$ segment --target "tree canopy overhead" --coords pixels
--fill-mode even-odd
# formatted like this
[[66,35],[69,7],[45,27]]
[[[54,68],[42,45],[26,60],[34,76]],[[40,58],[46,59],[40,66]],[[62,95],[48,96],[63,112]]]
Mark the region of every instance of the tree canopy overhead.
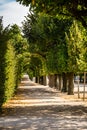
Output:
[[80,23],[82,23],[84,27],[87,27],[87,1],[85,0],[54,0],[56,1],[50,0],[16,0],[17,2],[21,2],[19,3],[27,6],[29,6],[30,3],[31,7],[35,7],[35,8],[39,13],[39,11],[41,12],[43,11],[52,15],[52,14],[55,15],[60,14],[64,16],[69,16],[73,17],[78,20],[82,22]]

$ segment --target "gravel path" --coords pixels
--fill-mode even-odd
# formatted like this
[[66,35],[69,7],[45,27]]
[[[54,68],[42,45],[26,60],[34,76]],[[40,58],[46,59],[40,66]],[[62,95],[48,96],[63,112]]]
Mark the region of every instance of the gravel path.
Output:
[[[15,97],[6,104],[4,106],[3,113],[4,114],[0,115],[0,130],[87,130],[87,102],[77,101],[66,99],[60,96],[60,92],[57,91],[52,89],[47,86],[36,84],[28,80],[24,81],[22,81],[20,87],[19,85],[18,91]],[[26,76],[25,74],[24,79]]]

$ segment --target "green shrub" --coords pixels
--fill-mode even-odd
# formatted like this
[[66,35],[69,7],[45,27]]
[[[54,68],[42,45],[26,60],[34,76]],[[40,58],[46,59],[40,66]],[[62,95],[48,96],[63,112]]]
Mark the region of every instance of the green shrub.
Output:
[[0,42],[0,107],[1,107],[4,101],[5,87],[5,81],[6,77],[5,72],[5,57],[7,46],[7,44],[5,43],[3,44],[1,40]]
[[14,49],[10,42],[4,42],[6,43],[1,43],[0,52],[0,107],[2,106],[4,102],[5,102],[12,97],[15,91],[16,81],[16,61]]

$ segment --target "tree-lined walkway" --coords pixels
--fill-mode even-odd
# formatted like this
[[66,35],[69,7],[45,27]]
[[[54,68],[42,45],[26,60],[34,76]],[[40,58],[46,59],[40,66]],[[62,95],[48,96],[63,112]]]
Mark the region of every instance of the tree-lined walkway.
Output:
[[86,130],[87,128],[87,106],[85,102],[79,101],[80,102],[76,101],[67,99],[64,99],[58,91],[52,89],[47,86],[36,84],[26,78],[26,74],[23,78],[22,82],[21,80],[21,85],[19,86],[18,91],[15,97],[6,104],[5,105],[3,111],[3,113],[0,118],[0,130]]

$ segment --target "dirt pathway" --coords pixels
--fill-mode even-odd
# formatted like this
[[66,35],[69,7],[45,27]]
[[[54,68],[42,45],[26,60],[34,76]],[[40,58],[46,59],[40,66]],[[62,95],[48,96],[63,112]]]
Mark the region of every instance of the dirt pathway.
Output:
[[[0,130],[87,130],[87,104],[86,102],[70,100],[68,99],[64,99],[58,91],[52,89],[47,86],[36,84],[28,80],[26,81],[22,81],[20,86],[19,86],[17,95],[11,100],[6,104],[5,104],[3,113],[0,117]],[[26,76],[25,74],[25,76],[24,79]]]

